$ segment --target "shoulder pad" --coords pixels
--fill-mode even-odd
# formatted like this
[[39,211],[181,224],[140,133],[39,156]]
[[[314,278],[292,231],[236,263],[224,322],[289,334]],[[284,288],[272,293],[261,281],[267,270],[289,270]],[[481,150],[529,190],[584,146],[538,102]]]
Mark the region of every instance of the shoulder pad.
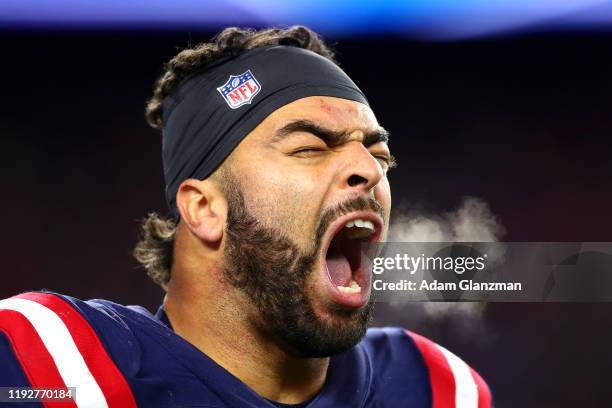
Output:
[[414,341],[422,356],[429,373],[432,391],[433,408],[491,408],[491,394],[488,386],[478,373],[470,367],[458,357],[443,347],[424,337],[406,330],[407,335]]
[[0,330],[4,332],[9,340],[20,364],[33,387],[55,387],[59,388],[76,387],[75,402],[77,406],[116,407],[136,407],[134,397],[126,380],[111,358],[98,337],[94,329],[75,307],[60,295],[42,292],[28,292],[0,301]]

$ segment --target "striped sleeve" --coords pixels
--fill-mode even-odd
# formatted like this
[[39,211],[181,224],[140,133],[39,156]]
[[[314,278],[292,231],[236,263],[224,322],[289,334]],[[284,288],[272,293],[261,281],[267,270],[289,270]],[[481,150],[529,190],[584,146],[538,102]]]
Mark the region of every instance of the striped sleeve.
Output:
[[119,407],[131,408],[136,406],[133,394],[126,380],[109,355],[99,339],[95,331],[84,317],[67,302],[57,295],[46,293],[26,293],[0,301],[0,329],[6,336],[20,365],[32,387],[75,387],[75,401],[61,404],[53,403],[52,407]]
[[[4,331],[0,328],[0,387],[30,387],[32,386],[26,376],[14,352],[10,342]],[[15,406],[21,408],[41,408],[42,406],[40,402],[33,402],[29,403],[23,402]]]
[[443,347],[413,332],[407,331],[419,350],[428,369],[432,391],[432,408],[491,408],[492,404],[489,387],[477,373],[458,357]]

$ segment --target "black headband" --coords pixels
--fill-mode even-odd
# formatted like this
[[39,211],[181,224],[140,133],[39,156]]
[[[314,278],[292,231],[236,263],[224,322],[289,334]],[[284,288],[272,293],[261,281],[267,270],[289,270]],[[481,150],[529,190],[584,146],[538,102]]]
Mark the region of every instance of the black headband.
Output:
[[284,105],[308,96],[332,96],[369,104],[364,95],[349,77],[333,62],[313,52],[298,47],[277,45],[258,48],[244,53],[232,59],[225,59],[186,80],[172,96],[166,98],[163,103],[163,134],[162,151],[166,189],[166,199],[173,215],[177,220],[176,196],[180,183],[189,178],[205,179],[220,165],[241,141],[250,132],[270,114]]

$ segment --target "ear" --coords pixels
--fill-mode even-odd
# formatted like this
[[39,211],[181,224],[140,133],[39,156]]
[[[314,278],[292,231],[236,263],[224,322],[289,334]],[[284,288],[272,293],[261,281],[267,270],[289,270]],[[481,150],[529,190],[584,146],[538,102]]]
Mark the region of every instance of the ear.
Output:
[[210,244],[219,242],[223,236],[227,213],[228,208],[226,199],[214,182],[207,180],[187,179],[180,184],[176,197],[177,201],[177,207],[182,220],[192,233],[198,237],[203,241]]

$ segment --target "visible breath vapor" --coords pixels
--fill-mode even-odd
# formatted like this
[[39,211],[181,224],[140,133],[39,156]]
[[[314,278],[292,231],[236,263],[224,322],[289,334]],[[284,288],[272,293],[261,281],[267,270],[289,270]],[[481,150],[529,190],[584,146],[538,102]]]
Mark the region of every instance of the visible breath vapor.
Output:
[[491,211],[486,202],[473,197],[465,197],[459,209],[440,215],[428,215],[420,214],[410,210],[396,217],[390,228],[388,241],[399,242],[497,242],[505,232],[505,230]]
[[[440,214],[428,214],[412,209],[405,209],[396,210],[387,241],[392,242],[411,242],[416,243],[439,242],[497,242],[505,234],[505,230],[496,216],[492,212],[488,204],[477,198],[466,196],[456,210]],[[483,330],[477,322],[483,314],[485,304],[478,302],[453,302],[397,303],[391,303],[394,314],[399,313],[401,308],[401,315],[395,316],[402,320],[407,319],[407,326],[412,327],[417,326],[431,320],[447,320],[462,335],[472,335]],[[503,254],[489,254],[490,261],[499,260]]]

